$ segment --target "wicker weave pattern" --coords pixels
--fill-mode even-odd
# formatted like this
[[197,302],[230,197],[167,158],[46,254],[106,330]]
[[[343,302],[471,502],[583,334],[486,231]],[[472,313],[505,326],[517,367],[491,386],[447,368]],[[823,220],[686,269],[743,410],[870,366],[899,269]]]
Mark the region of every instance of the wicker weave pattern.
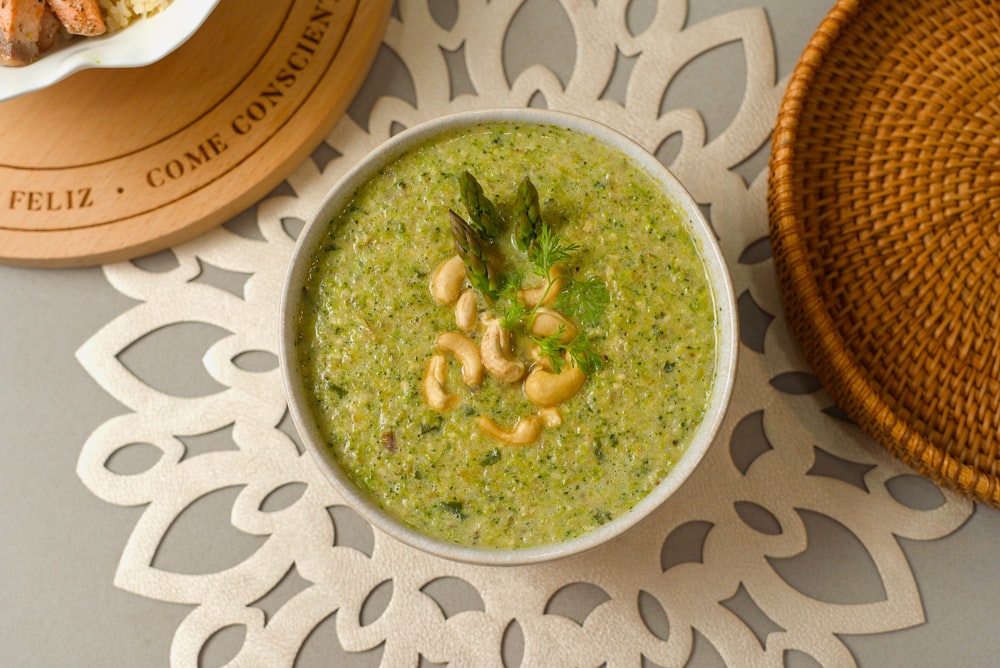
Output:
[[993,0],[841,0],[822,24],[798,64],[783,101],[773,141],[769,190],[772,247],[788,320],[808,362],[843,409],[881,443],[937,481],[994,505],[1000,505],[1000,254],[1000,4]]

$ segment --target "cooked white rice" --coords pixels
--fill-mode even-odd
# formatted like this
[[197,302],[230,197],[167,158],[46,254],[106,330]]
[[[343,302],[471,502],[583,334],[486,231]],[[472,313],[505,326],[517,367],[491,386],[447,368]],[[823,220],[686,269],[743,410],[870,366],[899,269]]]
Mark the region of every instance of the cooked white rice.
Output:
[[114,32],[126,26],[137,18],[150,16],[160,11],[170,4],[170,0],[98,0],[100,6],[104,15],[108,32]]

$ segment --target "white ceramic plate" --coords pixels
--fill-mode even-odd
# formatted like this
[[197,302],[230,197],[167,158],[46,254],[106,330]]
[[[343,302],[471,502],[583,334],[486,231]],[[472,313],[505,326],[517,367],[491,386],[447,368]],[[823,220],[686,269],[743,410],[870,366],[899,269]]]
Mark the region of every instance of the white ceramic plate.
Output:
[[179,47],[197,31],[218,4],[219,0],[174,0],[165,10],[155,16],[138,20],[131,25],[115,33],[91,38],[80,38],[43,56],[37,62],[21,67],[0,67],[0,101],[45,88],[83,69],[139,67],[150,64],[164,57]]

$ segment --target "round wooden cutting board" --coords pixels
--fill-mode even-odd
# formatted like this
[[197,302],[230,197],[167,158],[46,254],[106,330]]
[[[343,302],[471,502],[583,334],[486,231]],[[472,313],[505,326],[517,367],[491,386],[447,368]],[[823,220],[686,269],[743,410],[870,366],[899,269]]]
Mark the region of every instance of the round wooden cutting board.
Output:
[[153,65],[138,69],[85,71],[44,90],[0,103],[0,263],[40,266],[77,266],[127,259],[172,246],[230,218],[271,191],[319,144],[341,117],[365,77],[377,51],[391,10],[392,0],[223,0],[201,29],[177,51]]

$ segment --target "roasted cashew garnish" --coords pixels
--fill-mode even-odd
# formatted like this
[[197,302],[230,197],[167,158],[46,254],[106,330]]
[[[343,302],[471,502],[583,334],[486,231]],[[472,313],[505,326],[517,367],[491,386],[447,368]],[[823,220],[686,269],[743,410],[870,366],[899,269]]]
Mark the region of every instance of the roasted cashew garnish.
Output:
[[547,337],[558,335],[560,343],[567,343],[573,340],[579,333],[579,328],[568,318],[558,311],[545,307],[538,307],[530,323],[530,331],[534,334],[541,337]]
[[545,427],[558,427],[562,425],[562,415],[558,407],[554,405],[554,407],[541,408],[538,412],[538,417],[542,420]]
[[443,354],[434,354],[428,362],[422,384],[422,389],[425,400],[429,407],[436,411],[444,411],[455,405],[458,401],[458,396],[447,393],[444,386],[446,381],[447,359]]
[[524,361],[508,358],[510,349],[509,332],[496,318],[489,318],[483,321],[487,324],[480,345],[481,357],[483,365],[492,376],[503,382],[510,383],[515,383],[523,377],[525,370]]
[[535,442],[540,435],[544,426],[543,418],[533,415],[520,419],[513,429],[508,431],[497,425],[489,416],[481,415],[477,421],[477,425],[483,432],[496,439],[511,445],[529,445]]
[[456,302],[455,311],[456,325],[464,332],[468,334],[475,332],[477,327],[478,301],[474,290],[468,289],[463,291]]
[[546,369],[541,365],[537,365],[532,368],[524,382],[524,392],[528,399],[537,405],[544,407],[554,407],[564,402],[576,394],[582,387],[586,380],[586,375],[568,354],[564,354],[565,362],[562,369],[559,373]]
[[525,289],[518,290],[518,299],[527,306],[532,308],[539,304],[540,300],[543,305],[548,305],[555,301],[559,294],[562,288],[563,279],[561,278],[562,270],[558,265],[553,265],[550,269],[547,282],[544,284],[535,288]]
[[479,353],[479,349],[473,341],[463,334],[456,332],[444,332],[437,337],[437,348],[442,351],[451,353],[461,364],[463,379],[469,387],[478,387],[482,383],[484,376],[484,367]]
[[539,410],[539,414],[521,418],[512,430],[505,430],[494,422],[489,416],[481,415],[477,421],[478,427],[485,433],[496,439],[512,445],[528,445],[534,443],[539,437],[544,428],[551,427],[559,427],[562,423],[562,417],[558,407],[549,407]]
[[432,274],[430,285],[431,292],[435,300],[440,304],[452,304],[459,298],[466,275],[465,265],[461,257],[455,255],[439,265]]
[[546,355],[542,353],[541,348],[537,345],[532,345],[527,353],[536,366],[549,371],[553,370],[552,360]]

